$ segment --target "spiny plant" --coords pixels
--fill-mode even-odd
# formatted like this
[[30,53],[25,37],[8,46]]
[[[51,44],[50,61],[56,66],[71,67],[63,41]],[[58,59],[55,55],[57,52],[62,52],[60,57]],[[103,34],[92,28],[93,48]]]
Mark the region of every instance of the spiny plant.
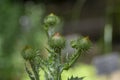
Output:
[[[72,48],[74,48],[75,51],[73,52],[75,53],[71,54],[73,55],[66,58],[65,62],[62,62],[62,54],[61,56],[62,51],[65,47],[66,41],[64,37],[59,33],[54,31],[55,26],[60,22],[60,20],[56,15],[52,14],[51,14],[46,17],[45,17],[44,21],[44,25],[43,25],[48,38],[48,46],[50,47],[44,48],[47,50],[48,54],[47,58],[45,59],[40,55],[43,54],[35,50],[28,46],[25,47],[22,53],[22,55],[26,62],[25,65],[26,71],[28,74],[31,80],[40,80],[40,76],[41,77],[39,74],[40,70],[44,71],[45,77],[44,79],[47,80],[62,80],[61,75],[64,70],[68,70],[76,61],[80,56],[81,54],[85,52],[90,48],[91,44],[90,39],[89,41],[88,37],[81,37],[75,40],[71,41],[71,44],[70,44]],[[81,80],[84,78],[73,77],[73,75],[70,79],[69,77],[68,80]],[[29,63],[29,66],[26,64]],[[67,54],[65,55],[67,56]]]
[[73,77],[73,76],[69,79],[67,80],[83,80],[84,77],[79,78],[77,77]]

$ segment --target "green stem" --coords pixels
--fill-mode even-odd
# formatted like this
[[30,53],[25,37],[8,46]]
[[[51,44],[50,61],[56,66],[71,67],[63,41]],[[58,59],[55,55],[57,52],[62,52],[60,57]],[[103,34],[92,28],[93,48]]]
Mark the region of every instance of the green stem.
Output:
[[62,72],[64,70],[68,70],[76,61],[78,59],[82,52],[82,50],[77,50],[75,54],[70,58],[68,62],[66,62],[62,69]]
[[54,72],[53,71],[54,75],[53,73],[53,79],[56,80],[61,80],[61,50],[57,50],[57,54],[56,52],[57,56],[56,54],[55,59]]
[[26,65],[25,63],[25,67],[27,74],[28,72],[29,77],[31,80],[35,80],[35,78],[31,72],[29,70]]
[[58,60],[57,63],[58,61],[57,66],[57,80],[61,80],[61,74],[60,70],[61,58],[61,53],[58,53],[60,54],[56,56],[58,56],[57,59]]
[[34,75],[36,79],[36,80],[40,80],[39,77],[39,72],[37,71],[39,71],[37,67],[36,68],[36,64],[35,66],[33,61],[30,61],[30,64],[33,71]]

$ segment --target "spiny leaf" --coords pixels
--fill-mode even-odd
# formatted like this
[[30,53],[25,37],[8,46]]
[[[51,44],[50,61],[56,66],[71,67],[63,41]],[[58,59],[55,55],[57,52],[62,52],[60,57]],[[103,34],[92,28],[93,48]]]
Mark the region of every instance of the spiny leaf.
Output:
[[68,78],[68,80],[83,80],[84,77],[79,77],[81,78],[75,77],[72,76],[71,78]]

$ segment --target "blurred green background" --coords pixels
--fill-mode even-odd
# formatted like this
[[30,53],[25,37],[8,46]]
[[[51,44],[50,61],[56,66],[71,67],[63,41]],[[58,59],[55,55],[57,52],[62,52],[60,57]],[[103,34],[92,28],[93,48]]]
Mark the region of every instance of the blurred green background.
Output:
[[[85,80],[98,80],[98,75],[96,74],[96,70],[92,63],[93,58],[99,55],[105,55],[114,52],[118,52],[119,55],[120,47],[120,1],[118,0],[0,0],[0,80],[28,80],[28,77],[24,69],[24,61],[21,56],[20,54],[25,45],[29,45],[33,47],[34,49],[38,49],[42,52],[44,53],[44,49],[43,46],[45,46],[46,40],[46,35],[42,27],[44,17],[50,13],[54,13],[60,17],[62,21],[58,28],[59,31],[65,36],[71,36],[75,34],[76,35],[80,35],[89,36],[93,43],[92,49],[86,54],[82,55],[75,67],[74,67],[68,71],[66,71],[62,74],[64,79],[65,80],[67,76],[68,77],[72,75],[77,76],[77,75],[86,77]],[[115,79],[118,80],[120,79]]]

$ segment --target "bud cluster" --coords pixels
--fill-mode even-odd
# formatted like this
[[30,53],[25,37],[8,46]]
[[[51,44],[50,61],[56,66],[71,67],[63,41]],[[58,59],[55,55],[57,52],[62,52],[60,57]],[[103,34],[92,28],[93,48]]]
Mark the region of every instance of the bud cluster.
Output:
[[[61,50],[65,48],[66,41],[64,37],[60,35],[60,33],[53,31],[55,32],[51,35],[47,34],[48,37],[48,46],[50,47],[46,48],[48,52],[49,56],[46,57],[48,57],[47,59],[43,59],[41,55],[40,57],[40,53],[38,53],[31,48],[32,47],[26,46],[24,49],[22,54],[23,58],[27,61],[29,61],[30,64],[33,71],[31,72],[26,65],[26,70],[29,75],[30,79],[33,80],[40,80],[39,75],[39,69],[41,69],[44,71],[46,78],[45,76],[45,80],[61,80],[61,75],[63,71],[64,70],[68,70],[76,61],[79,57],[82,52],[83,54],[83,52],[88,50],[90,48],[91,44],[91,43],[88,37],[80,37],[79,39],[72,41],[71,42],[71,47],[75,49],[76,50],[75,53],[74,53],[68,58],[67,59],[65,63],[63,63],[61,57],[62,59],[61,55],[62,57],[61,52]],[[52,14],[51,14],[46,17],[45,16],[44,22],[44,26],[46,33],[48,33],[50,28],[56,28],[53,26],[56,26],[60,20],[59,19],[56,15]],[[78,79],[82,80],[82,78],[78,78],[77,76],[77,78],[71,77],[72,78],[67,80],[80,80]],[[65,52],[66,56],[68,55]]]

